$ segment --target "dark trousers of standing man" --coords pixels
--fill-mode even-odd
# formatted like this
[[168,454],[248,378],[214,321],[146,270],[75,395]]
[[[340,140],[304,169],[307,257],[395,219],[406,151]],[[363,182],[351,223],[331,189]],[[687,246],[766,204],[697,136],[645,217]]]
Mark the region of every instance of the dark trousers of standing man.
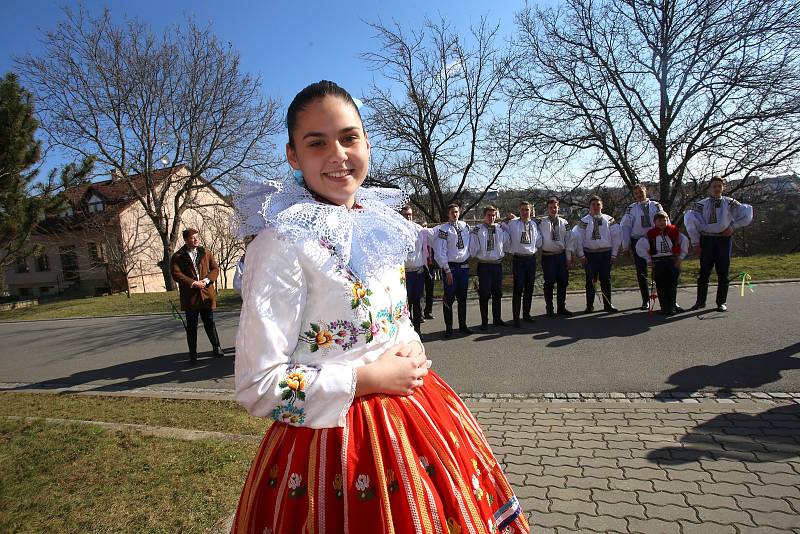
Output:
[[412,323],[417,333],[420,333],[420,327],[422,316],[422,311],[421,300],[425,274],[423,269],[419,269],[418,271],[406,270],[406,285],[408,306]]
[[611,305],[611,251],[593,252],[585,249],[586,264],[585,268],[586,282],[586,295],[587,309],[593,309],[596,292],[594,283],[595,278],[599,278],[602,295],[601,299],[604,304],[604,308],[608,309]]
[[675,261],[673,257],[656,258],[654,262],[654,280],[662,313],[670,315],[675,313],[677,287],[680,274],[680,269],[675,266]]
[[630,249],[635,266],[638,284],[643,303],[649,303],[648,275],[647,271],[648,267],[646,259],[641,257],[637,254],[636,247],[637,239],[630,239]]
[[424,310],[424,314],[429,317],[432,314],[433,306],[433,295],[435,278],[435,274],[437,267],[430,266],[425,268],[424,275],[425,303]]
[[697,283],[697,303],[705,306],[708,290],[709,280],[712,268],[716,270],[718,285],[716,299],[717,307],[726,303],[729,285],[729,273],[732,241],[730,236],[711,236],[701,235],[700,242],[701,249],[700,264],[700,271]]
[[213,315],[213,311],[210,307],[198,310],[185,310],[186,320],[187,341],[191,360],[195,361],[197,357],[197,336],[198,318],[202,319],[205,332],[211,344],[215,356],[221,356],[220,341],[217,333]]
[[492,310],[493,324],[498,325],[502,323],[501,314],[502,284],[503,275],[501,262],[479,262],[477,267],[479,300],[482,327],[488,325],[488,306],[491,298],[492,303]]
[[546,306],[546,310],[549,314],[553,312],[553,290],[555,285],[557,285],[557,308],[560,312],[566,310],[566,293],[569,280],[569,272],[567,266],[566,252],[556,254],[543,253],[541,259],[544,280],[543,289]]
[[536,270],[536,260],[535,255],[521,255],[515,254],[512,261],[513,277],[512,309],[513,313],[513,318],[515,322],[519,321],[521,311],[524,319],[531,320],[531,311]]
[[452,332],[453,318],[453,305],[456,300],[458,301],[458,316],[459,328],[467,328],[466,322],[467,302],[467,293],[469,281],[469,265],[467,262],[461,263],[449,262],[449,267],[453,277],[453,285],[447,283],[446,274],[443,274],[444,278],[444,289],[443,312],[446,330]]

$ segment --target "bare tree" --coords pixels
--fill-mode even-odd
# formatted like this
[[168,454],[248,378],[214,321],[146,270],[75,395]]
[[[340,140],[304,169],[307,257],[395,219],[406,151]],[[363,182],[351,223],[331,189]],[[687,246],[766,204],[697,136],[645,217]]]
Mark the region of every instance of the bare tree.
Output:
[[710,173],[737,179],[737,188],[748,187],[758,176],[787,164],[800,154],[800,4],[791,0],[568,0],[556,8],[543,10],[526,9],[517,15],[515,78],[518,97],[524,99],[537,143],[550,166],[564,168],[579,159],[587,171],[581,180],[597,183],[611,177],[622,180],[629,188],[638,181],[656,181],[661,203],[676,215],[703,190]]
[[423,29],[407,32],[398,25],[370,24],[376,32],[380,51],[362,54],[367,63],[398,90],[373,84],[364,100],[368,108],[367,129],[380,153],[373,162],[372,180],[379,183],[400,185],[411,193],[413,201],[430,220],[447,220],[447,204],[462,201],[465,213],[476,205],[526,150],[524,131],[515,120],[517,101],[504,97],[504,86],[509,70],[509,59],[497,44],[497,29],[482,19],[466,37],[459,36],[444,20],[437,23],[427,20]]
[[[28,56],[18,59],[19,67],[38,97],[40,121],[51,142],[79,154],[96,156],[99,165],[110,167],[127,185],[157,229],[163,253],[159,263],[167,289],[175,289],[169,270],[169,259],[179,240],[181,215],[191,206],[197,191],[210,185],[224,189],[243,176],[269,174],[277,163],[270,137],[279,130],[278,103],[262,96],[260,78],[241,72],[239,54],[229,45],[222,44],[207,28],[200,28],[192,22],[167,29],[160,38],[144,23],[134,20],[115,26],[108,11],[95,19],[81,9],[76,12],[65,10],[66,19],[44,36],[45,51],[41,57]],[[164,166],[183,172],[158,172]]]
[[232,217],[229,212],[219,210],[214,213],[202,217],[202,223],[199,229],[200,233],[203,237],[203,242],[211,252],[219,265],[223,282],[222,287],[228,287],[228,271],[237,265],[239,259],[245,251],[244,241],[235,234],[232,225]]

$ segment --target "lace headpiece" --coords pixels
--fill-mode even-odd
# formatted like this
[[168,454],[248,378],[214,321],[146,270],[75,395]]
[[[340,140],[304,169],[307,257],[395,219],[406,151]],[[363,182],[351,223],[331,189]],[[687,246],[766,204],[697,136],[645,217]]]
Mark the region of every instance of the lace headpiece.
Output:
[[409,252],[413,250],[417,232],[413,224],[401,217],[397,211],[408,202],[408,197],[399,189],[360,187],[356,193],[356,202],[361,209],[348,209],[343,206],[327,204],[316,200],[305,187],[288,179],[269,181],[261,183],[247,182],[243,184],[234,201],[239,220],[237,234],[241,236],[257,233],[266,227],[274,228],[282,238],[291,242],[309,238],[323,240],[334,249],[336,255],[359,276],[365,276],[387,266],[402,265]]

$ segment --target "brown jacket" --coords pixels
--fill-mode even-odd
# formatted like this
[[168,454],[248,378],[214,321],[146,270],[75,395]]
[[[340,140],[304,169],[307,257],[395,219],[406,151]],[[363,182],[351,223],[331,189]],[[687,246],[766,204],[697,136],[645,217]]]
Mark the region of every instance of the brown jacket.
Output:
[[[179,286],[181,310],[197,311],[201,309],[216,309],[216,283],[219,273],[219,267],[212,254],[203,247],[198,247],[198,266],[196,270],[185,244],[173,254],[170,264],[173,279]],[[190,287],[193,282],[207,278],[213,282],[203,289]]]

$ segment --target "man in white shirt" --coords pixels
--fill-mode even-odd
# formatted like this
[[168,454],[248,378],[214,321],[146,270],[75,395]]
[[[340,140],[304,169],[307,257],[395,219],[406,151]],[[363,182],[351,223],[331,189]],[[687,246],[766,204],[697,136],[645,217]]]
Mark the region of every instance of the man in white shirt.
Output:
[[413,222],[413,207],[409,204],[402,208],[401,213],[407,220],[412,222],[417,230],[417,236],[414,250],[408,253],[405,263],[405,271],[408,306],[412,323],[416,331],[420,334],[420,326],[422,319],[422,311],[421,298],[424,285],[425,269],[428,260],[427,231],[418,224]]
[[636,184],[633,189],[633,194],[636,201],[629,206],[620,223],[622,231],[622,250],[632,256],[636,268],[637,280],[642,300],[641,310],[647,310],[649,302],[647,263],[646,259],[638,255],[636,248],[637,241],[646,235],[648,231],[654,227],[654,217],[656,213],[663,211],[662,206],[657,202],[650,200],[647,196],[647,187],[643,184]]
[[594,194],[589,200],[589,214],[583,217],[573,229],[576,242],[576,252],[585,269],[586,281],[586,313],[594,312],[595,288],[595,279],[599,277],[604,311],[614,313],[619,311],[611,302],[611,266],[616,263],[616,259],[621,243],[621,229],[612,216],[602,213],[602,199]]
[[531,313],[536,270],[536,253],[542,243],[542,237],[535,221],[531,219],[535,215],[533,206],[529,201],[524,201],[519,204],[520,218],[510,214],[511,219],[502,224],[509,235],[510,240],[507,252],[512,255],[513,288],[512,299],[512,310],[515,328],[521,328],[520,317],[521,311],[523,320],[530,322],[535,321]]
[[466,323],[467,301],[467,295],[469,280],[469,258],[470,228],[468,224],[459,220],[460,212],[460,206],[452,203],[448,208],[448,222],[436,227],[434,251],[436,261],[442,269],[444,274],[444,288],[443,311],[446,331],[444,337],[448,338],[452,336],[453,322],[453,303],[458,300],[458,313],[459,331],[466,334],[472,334]]
[[501,225],[495,223],[498,209],[494,206],[487,206],[483,208],[484,220],[482,224],[472,228],[470,240],[470,256],[478,260],[477,270],[479,299],[481,318],[481,330],[485,331],[488,327],[488,305],[491,298],[493,323],[496,326],[507,326],[501,317],[502,284],[503,280],[502,259],[505,255],[505,249],[509,240],[508,235]]
[[[566,307],[566,293],[569,280],[569,268],[573,264],[574,244],[574,237],[569,228],[566,220],[558,216],[559,208],[559,200],[552,196],[547,202],[548,215],[539,221],[539,230],[542,237],[542,254],[541,261],[544,280],[544,285],[543,289],[546,306],[546,313],[548,317],[553,317],[557,314],[567,316],[573,315]],[[557,307],[554,311],[553,300],[553,289],[557,283]]]
[[752,222],[753,210],[751,206],[722,195],[725,183],[722,177],[716,176],[711,179],[709,186],[710,196],[696,203],[693,209],[686,212],[684,222],[696,255],[700,255],[700,271],[697,283],[697,301],[690,311],[705,308],[709,281],[712,268],[716,270],[718,284],[716,298],[717,310],[721,312],[727,311],[726,303],[729,285],[729,272],[732,247],[732,235],[734,230],[748,225]]

